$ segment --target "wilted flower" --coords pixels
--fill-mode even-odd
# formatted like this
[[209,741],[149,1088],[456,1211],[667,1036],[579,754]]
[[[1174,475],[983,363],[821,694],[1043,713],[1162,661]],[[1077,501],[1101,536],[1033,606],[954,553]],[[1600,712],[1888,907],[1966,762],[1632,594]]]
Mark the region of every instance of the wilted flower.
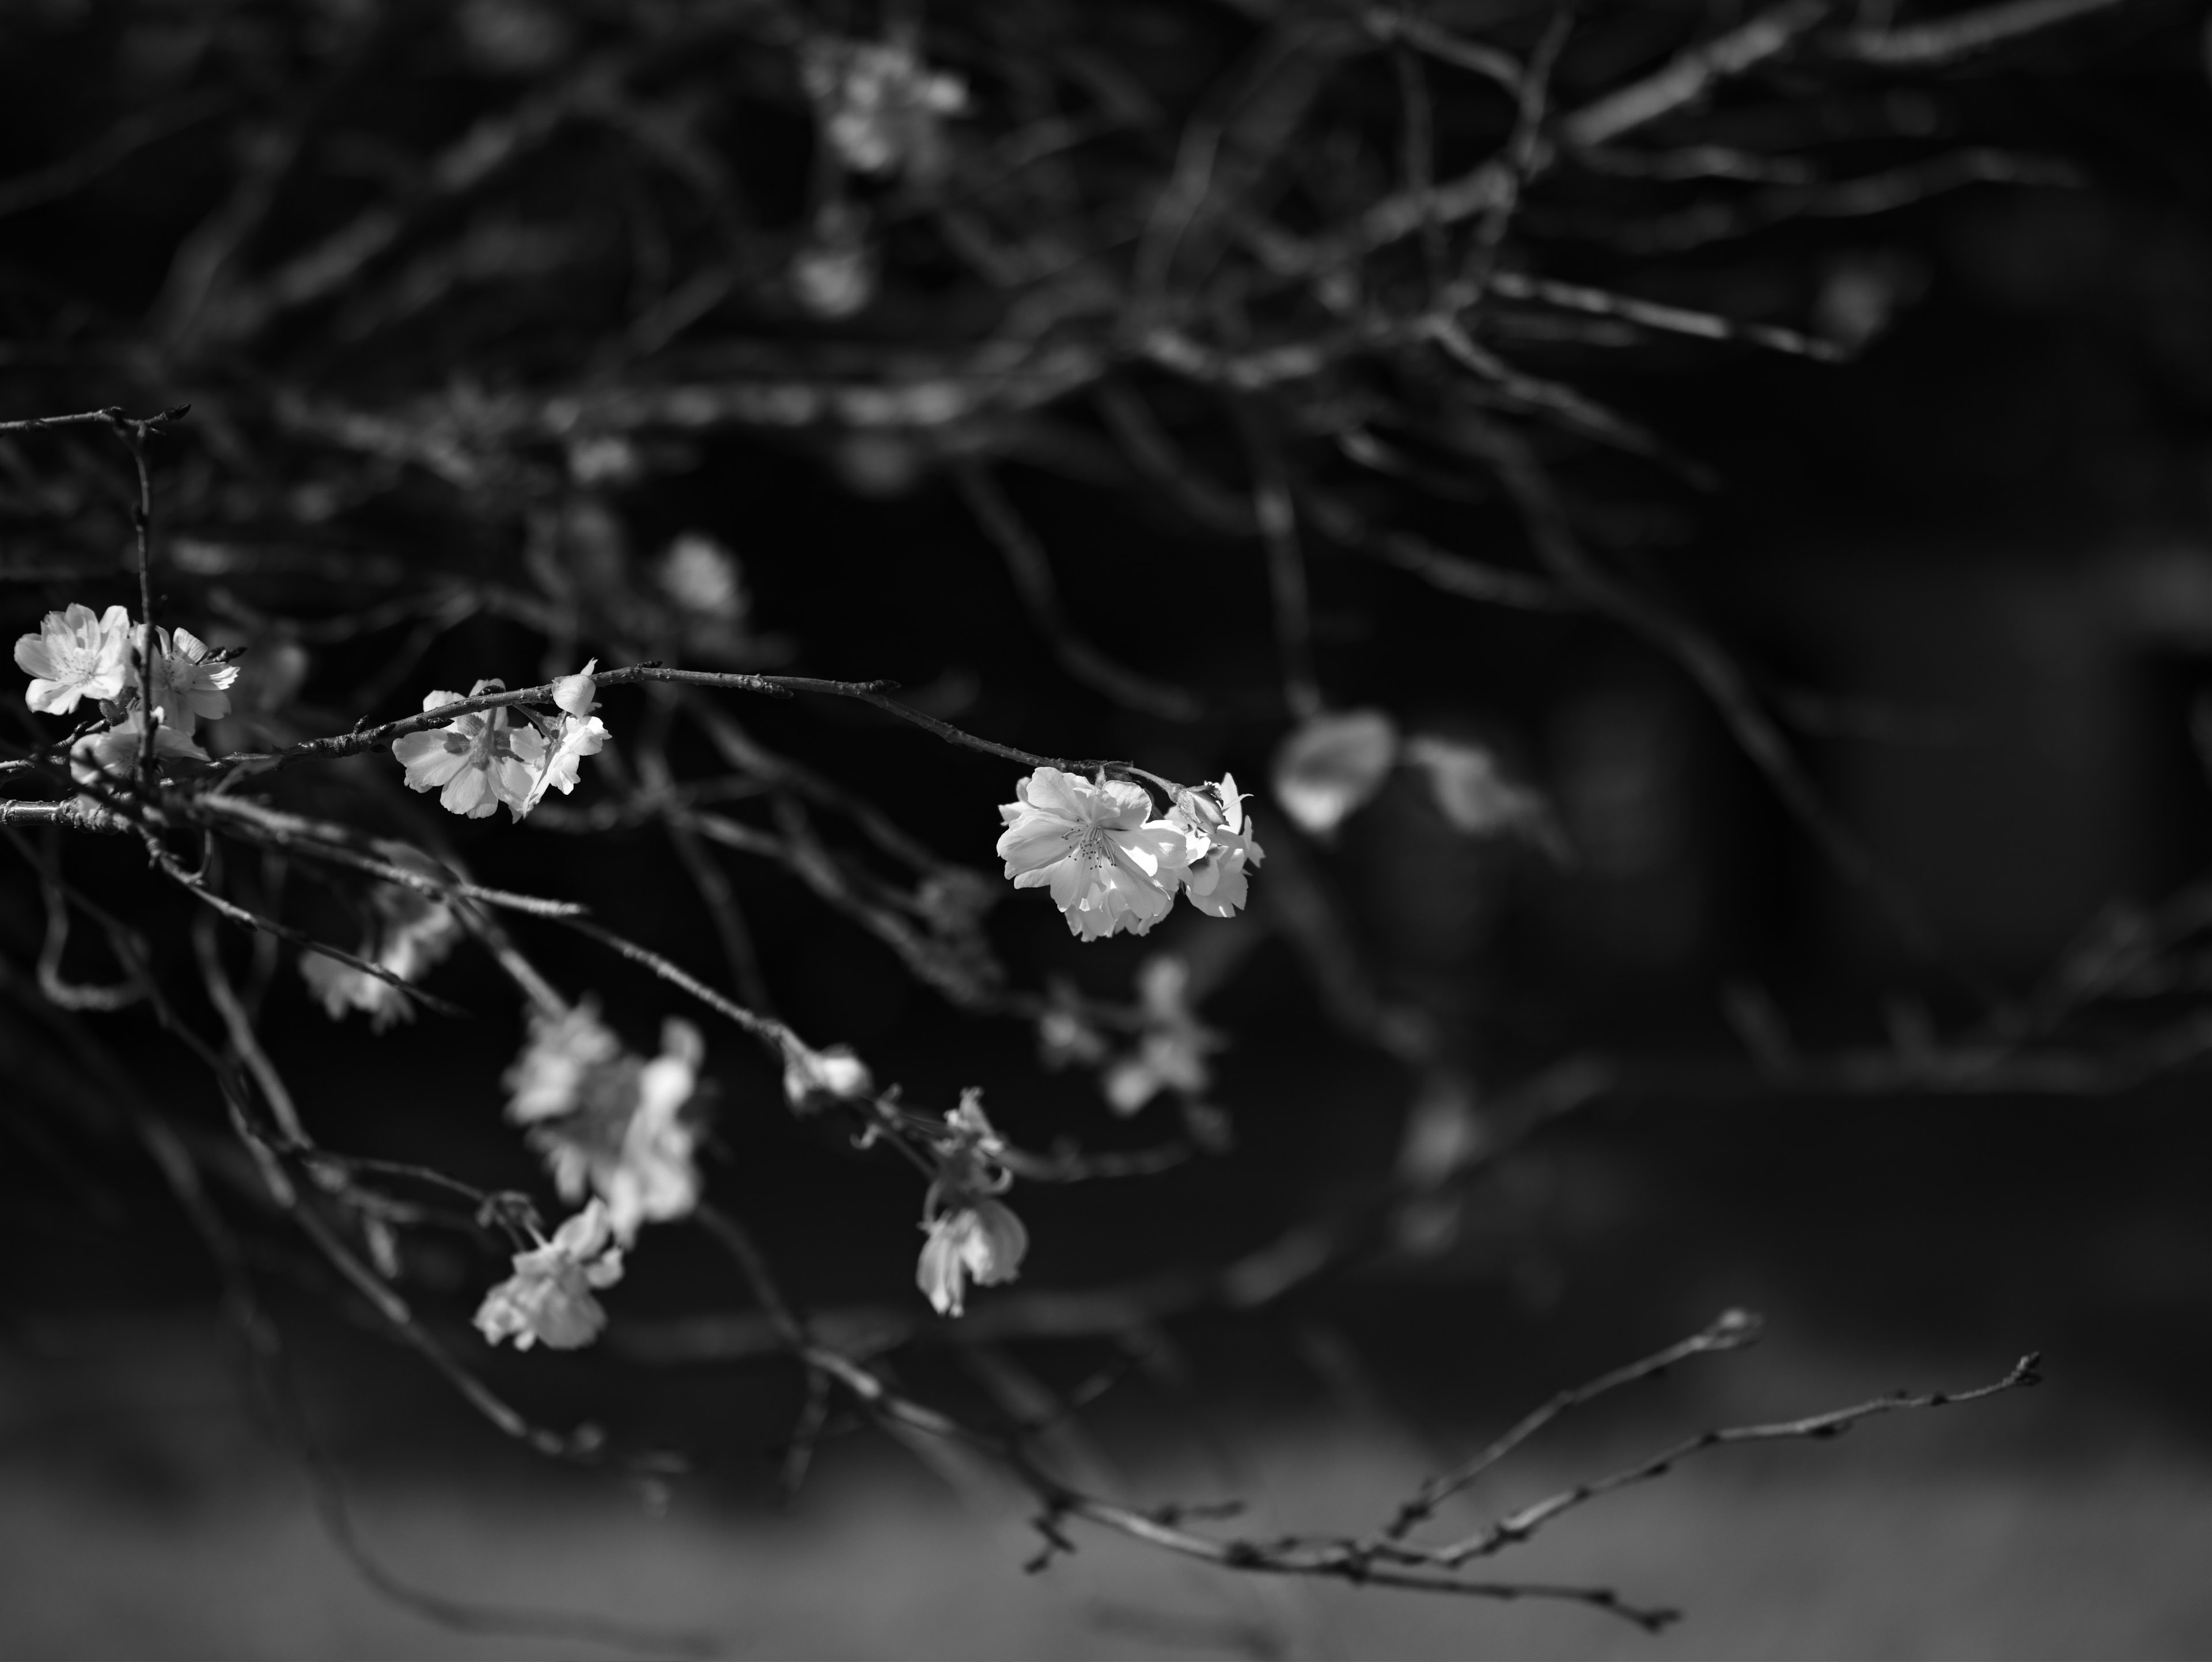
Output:
[[1181,794],[1168,819],[1205,843],[1205,853],[1192,860],[1184,880],[1185,892],[1195,909],[1224,919],[1245,907],[1249,892],[1248,865],[1255,869],[1264,862],[1264,851],[1252,833],[1233,775],[1226,773],[1219,782]]
[[918,1262],[916,1283],[939,1316],[960,1317],[964,1312],[965,1282],[970,1278],[978,1285],[1001,1284],[1016,1279],[1028,1245],[1027,1233],[1018,1216],[1003,1202],[985,1196],[945,1212],[923,1224],[927,1237]]
[[23,634],[15,643],[14,660],[19,668],[33,678],[25,697],[33,711],[66,715],[74,710],[80,698],[89,697],[96,702],[118,698],[131,677],[128,610],[114,605],[98,616],[83,604],[73,603],[64,611],[46,613],[39,634]]
[[1016,889],[1048,886],[1073,933],[1087,941],[1105,937],[1123,928],[1141,935],[1167,913],[1176,884],[1192,856],[1186,832],[1166,820],[1152,819],[1152,797],[1139,786],[1122,780],[1092,782],[1051,767],[1041,767],[1017,786],[1017,801],[1000,807],[1006,828],[995,847]]
[[[392,752],[405,770],[405,784],[416,791],[441,790],[440,802],[447,811],[470,818],[489,816],[504,801],[517,821],[526,813],[536,778],[546,764],[546,741],[531,728],[510,728],[505,707],[463,714],[443,728],[404,735],[393,742]],[[426,713],[462,701],[462,694],[433,691],[422,702]],[[468,697],[501,690],[501,683],[478,682]]]
[[804,1112],[820,1107],[823,1099],[860,1099],[872,1097],[876,1090],[869,1069],[848,1046],[833,1045],[817,1052],[787,1032],[780,1033],[777,1038],[785,1057],[784,1088],[793,1109]]
[[[104,775],[129,774],[136,768],[143,746],[146,724],[143,711],[134,709],[107,729],[82,736],[70,747],[71,776],[82,785],[98,783]],[[155,716],[155,759],[209,760],[207,753],[184,734],[171,728],[158,710]]]
[[1164,954],[1146,960],[1136,977],[1146,1024],[1135,1051],[1116,1061],[1103,1078],[1102,1087],[1110,1105],[1121,1114],[1133,1114],[1163,1089],[1170,1089],[1195,1100],[1212,1082],[1205,1056],[1221,1046],[1221,1039],[1196,1022],[1187,1001],[1190,970],[1181,957]]
[[[374,920],[356,955],[375,963],[404,982],[416,982],[449,954],[461,928],[447,903],[402,883],[379,882],[369,893]],[[301,953],[300,972],[332,1020],[341,1020],[349,1008],[367,1012],[375,1032],[382,1032],[395,1020],[411,1019],[410,1001],[392,983],[325,953],[310,951]],[[391,849],[387,855],[397,863],[414,865],[422,856],[405,857],[412,852]]]
[[1310,833],[1327,838],[1343,819],[1370,800],[1382,786],[1396,758],[1397,733],[1390,716],[1376,709],[1314,716],[1289,735],[1276,753],[1273,775],[1274,796],[1295,823]]
[[902,41],[873,42],[817,38],[804,43],[800,58],[801,78],[821,117],[827,142],[842,164],[858,173],[876,174],[908,169],[925,179],[934,175],[943,165],[940,119],[966,107],[966,88],[957,76],[927,70],[911,46]]
[[623,1275],[623,1257],[605,1206],[596,1199],[560,1227],[550,1241],[530,1251],[514,1255],[512,1276],[487,1293],[474,1323],[490,1344],[512,1337],[519,1351],[540,1342],[556,1348],[576,1348],[591,1343],[604,1329],[607,1317],[592,1292],[617,1283]]

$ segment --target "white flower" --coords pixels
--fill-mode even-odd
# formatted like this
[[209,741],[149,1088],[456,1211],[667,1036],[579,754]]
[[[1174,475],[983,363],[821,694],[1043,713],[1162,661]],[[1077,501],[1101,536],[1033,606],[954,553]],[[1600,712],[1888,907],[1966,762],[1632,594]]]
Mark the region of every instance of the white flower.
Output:
[[[544,769],[544,740],[531,728],[509,728],[507,709],[498,708],[460,715],[446,727],[405,735],[393,741],[392,754],[405,770],[405,784],[416,791],[441,790],[440,802],[447,811],[470,818],[488,817],[504,801],[517,821],[526,813],[536,776]],[[462,701],[462,694],[434,691],[424,698],[425,712]],[[479,682],[469,696],[501,689],[497,682]]]
[[1264,862],[1264,852],[1253,833],[1232,774],[1225,774],[1220,782],[1181,794],[1168,818],[1204,846],[1205,852],[1192,861],[1184,879],[1184,889],[1194,907],[1212,916],[1226,918],[1245,907],[1249,888],[1246,866],[1256,869]]
[[1531,837],[1562,858],[1567,851],[1547,802],[1540,792],[1507,778],[1492,752],[1480,746],[1417,734],[1403,746],[1403,760],[1427,773],[1437,808],[1456,830],[1472,836],[1520,833]]
[[[642,1064],[627,1056],[586,1086],[576,1112],[533,1126],[530,1141],[544,1154],[562,1198],[574,1202],[591,1191],[605,1205],[611,1227],[617,1241],[629,1245],[643,1223],[673,1221],[696,1208],[702,1183],[694,1160],[696,1133],[680,1115],[696,1092],[704,1044],[697,1028],[678,1018],[664,1023],[661,1056]],[[601,1103],[593,1085],[603,1086],[612,1099]]]
[[1124,1115],[1133,1114],[1163,1089],[1171,1089],[1195,1101],[1212,1082],[1206,1056],[1223,1042],[1195,1020],[1186,999],[1190,971],[1184,959],[1170,954],[1150,958],[1139,970],[1137,981],[1147,1024],[1135,1051],[1116,1061],[1103,1078],[1102,1087],[1113,1109]]
[[829,321],[853,316],[867,307],[875,295],[878,266],[865,212],[845,204],[832,202],[823,206],[808,234],[793,253],[788,278],[793,297],[808,314]]
[[1274,796],[1295,823],[1315,836],[1328,837],[1343,819],[1370,800],[1382,786],[1396,758],[1397,733],[1390,716],[1376,709],[1314,716],[1285,738],[1274,759]]
[[984,1196],[947,1211],[922,1224],[927,1237],[918,1260],[916,1285],[940,1316],[960,1317],[964,1312],[965,1282],[970,1278],[978,1285],[996,1285],[1015,1280],[1028,1245],[1027,1232],[1017,1215],[1001,1202]]
[[1123,781],[1090,782],[1054,768],[1041,767],[1017,787],[1018,801],[1000,807],[1006,828],[995,847],[1016,889],[1048,886],[1072,933],[1087,941],[1106,937],[1122,928],[1141,935],[1168,912],[1175,886],[1193,855],[1187,833],[1168,821],[1151,819],[1152,799],[1140,786]]
[[848,1099],[870,1098],[876,1093],[872,1077],[866,1065],[848,1046],[834,1045],[817,1052],[787,1032],[778,1036],[785,1060],[784,1088],[793,1109],[805,1113],[820,1106],[823,1099]]
[[[416,982],[449,954],[461,931],[450,907],[442,900],[402,884],[380,881],[369,893],[374,920],[356,955],[374,962],[404,981]],[[323,953],[307,951],[301,955],[301,973],[332,1020],[341,1020],[350,1008],[368,1014],[373,1030],[381,1033],[395,1021],[412,1019],[411,1001],[392,983]],[[414,866],[421,857],[404,858],[399,849],[386,850],[395,863]]]
[[557,734],[521,805],[514,812],[518,820],[536,807],[550,786],[568,794],[577,784],[582,758],[599,753],[610,736],[600,718],[590,715],[596,697],[595,658],[580,673],[556,680],[554,701],[562,712]]
[[606,1208],[596,1199],[562,1225],[550,1241],[513,1258],[514,1275],[486,1294],[474,1323],[490,1344],[512,1337],[519,1351],[540,1342],[556,1348],[577,1348],[591,1343],[604,1329],[607,1317],[592,1293],[617,1283],[623,1275],[623,1251],[616,1243]]
[[801,50],[801,81],[817,107],[830,147],[846,167],[863,174],[891,173],[905,167],[927,179],[940,170],[944,158],[939,119],[966,107],[966,87],[957,76],[927,70],[909,44],[817,38],[805,42]]
[[686,613],[702,615],[720,623],[735,624],[742,619],[749,608],[737,556],[714,538],[696,530],[678,536],[661,556],[654,573],[662,593]]
[[574,1113],[582,1104],[586,1082],[592,1072],[617,1062],[623,1053],[620,1039],[599,1020],[596,1001],[589,997],[556,1016],[534,1009],[530,1013],[526,1047],[501,1081],[509,1091],[507,1117],[520,1124]]
[[[143,749],[146,725],[143,712],[135,709],[105,731],[85,734],[73,743],[70,752],[71,776],[82,785],[99,783],[104,775],[129,775],[135,770]],[[171,728],[157,710],[155,719],[155,759],[209,760],[207,753],[185,734]]]
[[32,710],[67,715],[82,697],[98,701],[117,699],[131,679],[129,618],[125,607],[115,605],[96,617],[88,606],[73,603],[65,611],[46,613],[39,634],[23,634],[15,642],[13,657],[18,667],[33,678],[25,697]]
[[[155,694],[154,701],[169,727],[189,737],[198,720],[220,720],[230,713],[228,690],[239,679],[240,667],[222,658],[210,658],[211,648],[189,631],[156,627],[152,665]],[[142,625],[136,634],[142,647],[145,632]]]

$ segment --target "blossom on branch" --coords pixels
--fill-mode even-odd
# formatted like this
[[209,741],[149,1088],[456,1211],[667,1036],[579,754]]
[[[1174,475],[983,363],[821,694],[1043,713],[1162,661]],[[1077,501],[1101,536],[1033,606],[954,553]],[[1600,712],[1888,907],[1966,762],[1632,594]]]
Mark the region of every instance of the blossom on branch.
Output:
[[1206,1054],[1221,1047],[1223,1040],[1197,1022],[1187,1001],[1190,971],[1184,959],[1168,953],[1147,959],[1136,977],[1146,1024],[1135,1050],[1115,1062],[1103,1076],[1102,1088],[1114,1111],[1125,1116],[1135,1113],[1163,1089],[1172,1090],[1195,1102],[1212,1083]]
[[1013,1177],[1006,1162],[1009,1150],[981,1109],[980,1090],[968,1089],[933,1140],[938,1169],[926,1196],[921,1226],[927,1237],[917,1264],[916,1284],[939,1315],[959,1316],[963,1312],[965,1281],[989,1286],[1015,1280],[1029,1243],[1026,1230],[1012,1210],[997,1198],[1012,1186]]
[[817,1051],[786,1031],[777,1036],[785,1062],[783,1086],[793,1111],[807,1113],[821,1106],[825,1100],[871,1099],[875,1093],[874,1080],[866,1064],[847,1046],[836,1044]]
[[1122,928],[1141,935],[1170,910],[1175,889],[1195,853],[1203,852],[1178,825],[1152,818],[1152,799],[1143,788],[1127,781],[1089,781],[1052,767],[1040,767],[1017,786],[1017,801],[1000,807],[1006,827],[995,847],[1016,889],[1048,886],[1054,900],[1066,916],[1071,932],[1087,941],[1104,938]]
[[945,161],[940,119],[966,108],[967,88],[957,76],[928,70],[910,45],[903,41],[875,42],[819,37],[804,42],[800,54],[801,81],[817,108],[828,146],[844,166],[860,174],[890,174],[904,169],[926,180],[940,173]]
[[15,642],[13,659],[19,668],[33,678],[25,697],[33,711],[63,715],[72,713],[82,697],[97,702],[118,698],[131,679],[129,617],[125,607],[113,605],[98,616],[82,603],[72,603],[64,611],[46,613],[39,633],[21,635]]
[[[447,811],[470,818],[489,817],[502,801],[518,822],[528,810],[536,778],[546,765],[546,741],[531,728],[510,728],[506,707],[462,714],[445,727],[405,735],[393,741],[392,754],[404,766],[405,784],[417,791],[440,790],[440,802]],[[422,701],[425,713],[463,700],[463,694],[433,691]],[[499,681],[478,682],[467,697],[503,690]]]
[[1027,1230],[1010,1208],[996,1199],[981,1198],[945,1212],[923,1224],[927,1237],[919,1259],[915,1282],[939,1315],[957,1318],[964,1313],[965,1282],[971,1278],[978,1285],[994,1285],[1015,1280],[1028,1245]]
[[541,1342],[556,1348],[579,1348],[593,1342],[604,1329],[607,1318],[593,1293],[618,1282],[623,1272],[623,1251],[617,1244],[606,1208],[596,1199],[561,1226],[551,1239],[531,1251],[514,1255],[512,1275],[486,1294],[474,1323],[489,1343],[512,1338],[520,1351]]
[[535,808],[550,786],[569,794],[577,782],[582,758],[599,753],[610,736],[601,719],[590,714],[596,697],[595,658],[580,673],[555,681],[554,701],[562,712],[560,724],[542,765],[515,815],[518,819]]
[[[230,713],[228,690],[237,681],[240,669],[185,629],[156,628],[151,661],[155,692],[153,702],[171,728],[189,737],[198,720],[220,720]],[[139,648],[143,649],[145,632],[143,624],[136,632]]]
[[661,1055],[648,1062],[629,1052],[599,1019],[589,1001],[557,1017],[533,1012],[526,1050],[507,1074],[509,1118],[530,1126],[529,1141],[544,1159],[562,1198],[574,1202],[590,1193],[604,1204],[616,1239],[628,1245],[645,1222],[672,1221],[696,1209],[702,1183],[694,1160],[696,1131],[683,1113],[696,1095],[705,1044],[696,1027],[678,1018],[663,1023]]
[[1194,841],[1205,843],[1205,852],[1193,859],[1184,877],[1184,890],[1194,908],[1211,916],[1226,919],[1245,906],[1249,892],[1248,865],[1255,870],[1264,862],[1264,850],[1254,836],[1232,774],[1224,774],[1221,780],[1196,790],[1182,792],[1168,818]]
[[[144,746],[146,723],[143,712],[135,709],[106,729],[81,736],[70,747],[70,768],[73,777],[82,785],[95,785],[106,775],[128,775],[135,770]],[[170,728],[160,711],[155,712],[153,755],[156,760],[181,759],[208,761],[208,754],[185,734]]]
[[[403,981],[416,983],[450,953],[461,928],[445,901],[404,884],[379,881],[369,892],[374,922],[356,955],[376,964]],[[305,951],[299,960],[301,976],[333,1020],[342,1020],[349,1009],[368,1013],[374,1031],[382,1032],[396,1021],[412,1018],[411,1001],[390,983],[322,952]],[[432,868],[432,862],[410,850],[387,846],[384,852],[397,864]]]

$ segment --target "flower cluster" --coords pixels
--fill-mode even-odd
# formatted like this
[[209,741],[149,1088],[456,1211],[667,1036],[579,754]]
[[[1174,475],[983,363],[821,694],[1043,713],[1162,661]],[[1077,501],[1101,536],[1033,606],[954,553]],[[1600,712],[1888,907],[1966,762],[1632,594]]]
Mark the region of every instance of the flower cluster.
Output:
[[607,1317],[593,1293],[618,1282],[623,1272],[623,1256],[607,1208],[595,1198],[533,1250],[513,1256],[511,1276],[489,1291],[476,1314],[475,1325],[492,1345],[511,1337],[520,1351],[540,1342],[555,1348],[577,1348],[590,1344],[604,1329]]
[[960,1317],[964,1312],[966,1282],[988,1286],[1016,1280],[1028,1246],[1028,1233],[1018,1216],[998,1197],[1011,1187],[1013,1177],[1005,1163],[1006,1146],[981,1109],[979,1091],[969,1089],[946,1120],[934,1151],[939,1168],[926,1196],[921,1227],[927,1237],[917,1266],[916,1284],[940,1316]]
[[[555,682],[556,717],[547,718],[519,705],[461,713],[447,725],[404,735],[392,742],[392,755],[404,766],[405,784],[416,791],[439,790],[441,807],[469,819],[490,816],[503,803],[517,822],[536,807],[550,788],[570,793],[578,781],[582,758],[599,752],[609,735],[602,721],[590,713],[596,705],[595,659],[585,670]],[[463,694],[434,690],[422,701],[425,714],[465,701]],[[476,682],[466,699],[503,691],[503,682],[494,679]],[[518,713],[524,724],[510,724]]]
[[574,1202],[589,1193],[603,1206],[615,1239],[628,1246],[644,1222],[672,1221],[689,1215],[697,1205],[701,1183],[694,1159],[696,1133],[684,1111],[696,1094],[705,1044],[696,1026],[676,1018],[663,1023],[661,1055],[648,1061],[629,1052],[588,1000],[557,1015],[532,1012],[525,1049],[505,1076],[509,1119],[529,1127],[529,1140],[546,1162],[562,1198]]
[[71,747],[71,770],[81,783],[94,783],[103,773],[128,773],[145,750],[148,721],[154,723],[153,755],[158,759],[209,759],[194,738],[198,721],[221,719],[230,712],[229,690],[240,673],[225,652],[215,649],[187,630],[134,625],[125,607],[113,605],[99,615],[81,603],[45,615],[39,632],[19,636],[13,653],[17,667],[33,678],[25,696],[33,711],[68,715],[88,697],[107,721],[103,730],[82,734]]
[[1224,918],[1246,904],[1249,867],[1258,868],[1265,854],[1252,834],[1231,775],[1197,790],[1176,787],[1174,805],[1164,818],[1153,818],[1154,801],[1144,787],[1126,780],[1087,780],[1054,768],[1041,766],[1017,786],[1017,801],[999,809],[1006,828],[995,847],[1016,889],[1047,886],[1073,934],[1088,941],[1123,930],[1141,936],[1170,911],[1177,892],[1188,892],[1194,907]]
[[877,42],[818,37],[804,43],[799,58],[802,83],[816,107],[828,147],[845,167],[863,174],[890,174],[903,170],[925,181],[942,173],[946,160],[941,118],[961,112],[967,105],[967,88],[957,76],[928,69],[908,42],[896,40]]
[[1102,1088],[1114,1111],[1125,1116],[1135,1113],[1163,1090],[1172,1090],[1194,1103],[1201,1099],[1212,1081],[1206,1055],[1222,1047],[1222,1039],[1196,1021],[1188,1001],[1189,965],[1180,957],[1162,954],[1146,960],[1135,977],[1146,1024],[1135,1050],[1115,1061],[1103,1075]]
[[[449,954],[461,931],[451,907],[437,898],[404,884],[380,881],[369,891],[371,920],[356,956],[374,963],[401,980],[415,983]],[[395,1021],[412,1019],[409,999],[392,983],[328,954],[308,950],[301,955],[300,973],[334,1021],[351,1009],[368,1013],[374,1030],[381,1033]],[[439,875],[428,859],[403,844],[380,844],[380,851],[394,864]]]

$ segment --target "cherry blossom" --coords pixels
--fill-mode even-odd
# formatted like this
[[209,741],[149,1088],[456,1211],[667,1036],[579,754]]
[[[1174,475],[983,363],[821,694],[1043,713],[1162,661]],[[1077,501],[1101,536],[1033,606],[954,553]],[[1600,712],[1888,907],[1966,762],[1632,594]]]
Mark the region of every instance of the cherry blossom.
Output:
[[[146,723],[143,712],[134,709],[106,730],[86,734],[76,740],[70,749],[70,772],[78,783],[88,786],[98,783],[106,776],[127,775],[135,770],[143,748]],[[187,735],[173,728],[155,712],[154,755],[156,760],[175,759],[209,760],[207,753]]]
[[82,697],[98,701],[117,699],[131,679],[129,617],[125,607],[113,605],[97,616],[83,604],[73,603],[64,611],[46,613],[39,634],[23,634],[15,643],[14,660],[19,668],[33,678],[26,693],[27,704],[34,711],[62,715],[72,713]]
[[847,1046],[833,1045],[817,1051],[786,1032],[778,1037],[785,1061],[784,1089],[793,1109],[805,1113],[821,1106],[824,1100],[864,1099],[875,1095],[873,1078],[864,1062]]
[[550,786],[568,794],[577,784],[582,758],[599,752],[610,735],[599,717],[590,715],[596,697],[595,658],[580,673],[556,680],[554,701],[562,712],[559,728],[540,768],[515,816],[519,819],[536,807]]
[[[198,720],[220,720],[230,713],[228,689],[238,680],[240,669],[188,630],[155,628],[155,648],[151,656],[155,703],[168,726],[183,734],[191,735]],[[136,632],[138,645],[143,648],[145,631],[142,624]]]
[[607,1318],[593,1293],[618,1282],[623,1272],[623,1251],[616,1242],[607,1208],[596,1198],[562,1225],[550,1239],[513,1258],[513,1275],[486,1294],[474,1323],[489,1343],[512,1338],[520,1351],[542,1342],[553,1348],[579,1348],[593,1342],[604,1329]]
[[1221,781],[1180,794],[1169,819],[1205,845],[1205,852],[1191,861],[1184,881],[1184,891],[1194,907],[1211,916],[1226,919],[1245,906],[1249,892],[1248,865],[1255,870],[1264,862],[1264,851],[1254,836],[1232,774],[1224,774]]
[[1116,1061],[1104,1075],[1101,1086],[1111,1106],[1123,1116],[1136,1112],[1163,1089],[1171,1089],[1193,1100],[1201,1097],[1212,1081],[1206,1055],[1221,1047],[1221,1039],[1197,1022],[1188,1004],[1188,965],[1180,956],[1161,955],[1148,959],[1138,971],[1137,983],[1146,1024],[1135,1050]]
[[824,136],[831,150],[847,167],[862,174],[889,174],[905,168],[927,180],[940,171],[944,161],[940,119],[966,107],[967,90],[958,76],[927,69],[911,46],[902,41],[873,42],[818,37],[804,44],[800,64],[802,82],[821,115]]
[[1174,889],[1193,857],[1193,843],[1182,827],[1152,817],[1152,800],[1142,787],[1126,781],[1091,782],[1052,767],[1040,767],[1017,786],[1017,801],[1000,807],[1006,827],[995,847],[1016,889],[1048,886],[1054,900],[1066,917],[1070,932],[1086,941],[1103,938],[1122,929],[1142,935],[1170,909]]
[[957,1318],[964,1313],[965,1282],[971,1279],[979,1285],[1001,1284],[1016,1279],[1028,1245],[1027,1230],[1010,1208],[996,1199],[981,1198],[945,1212],[923,1224],[927,1237],[917,1266],[916,1284],[939,1315]]
[[[496,706],[491,709],[462,714],[445,727],[405,735],[393,741],[392,754],[404,766],[405,783],[416,791],[440,790],[440,802],[447,811],[470,818],[489,817],[504,801],[517,821],[526,813],[536,777],[546,765],[546,741],[531,728],[509,728],[507,709]],[[433,691],[422,702],[426,713],[463,700],[463,694]],[[478,682],[467,697],[502,690],[501,682]]]
[[1328,838],[1344,819],[1365,803],[1379,790],[1397,757],[1397,728],[1387,713],[1371,709],[1316,715],[1287,735],[1274,758],[1273,795],[1297,825],[1317,837]]
[[529,1140],[544,1156],[560,1194],[572,1202],[592,1192],[605,1203],[614,1237],[627,1246],[644,1223],[677,1220],[696,1210],[702,1184],[694,1158],[697,1132],[682,1115],[696,1092],[705,1044],[697,1027],[678,1018],[664,1023],[661,1055],[647,1062],[624,1056],[604,1073],[587,1081],[576,1111],[533,1125]]
[[[374,962],[405,982],[415,983],[448,955],[460,934],[460,926],[446,902],[402,883],[378,882],[369,893],[373,922],[356,955]],[[308,986],[333,1020],[341,1020],[349,1009],[368,1013],[373,1031],[383,1032],[395,1021],[412,1019],[411,1001],[393,984],[325,953],[310,951],[302,953],[299,968]],[[394,862],[412,867],[431,863],[411,850],[387,847],[384,851]]]

